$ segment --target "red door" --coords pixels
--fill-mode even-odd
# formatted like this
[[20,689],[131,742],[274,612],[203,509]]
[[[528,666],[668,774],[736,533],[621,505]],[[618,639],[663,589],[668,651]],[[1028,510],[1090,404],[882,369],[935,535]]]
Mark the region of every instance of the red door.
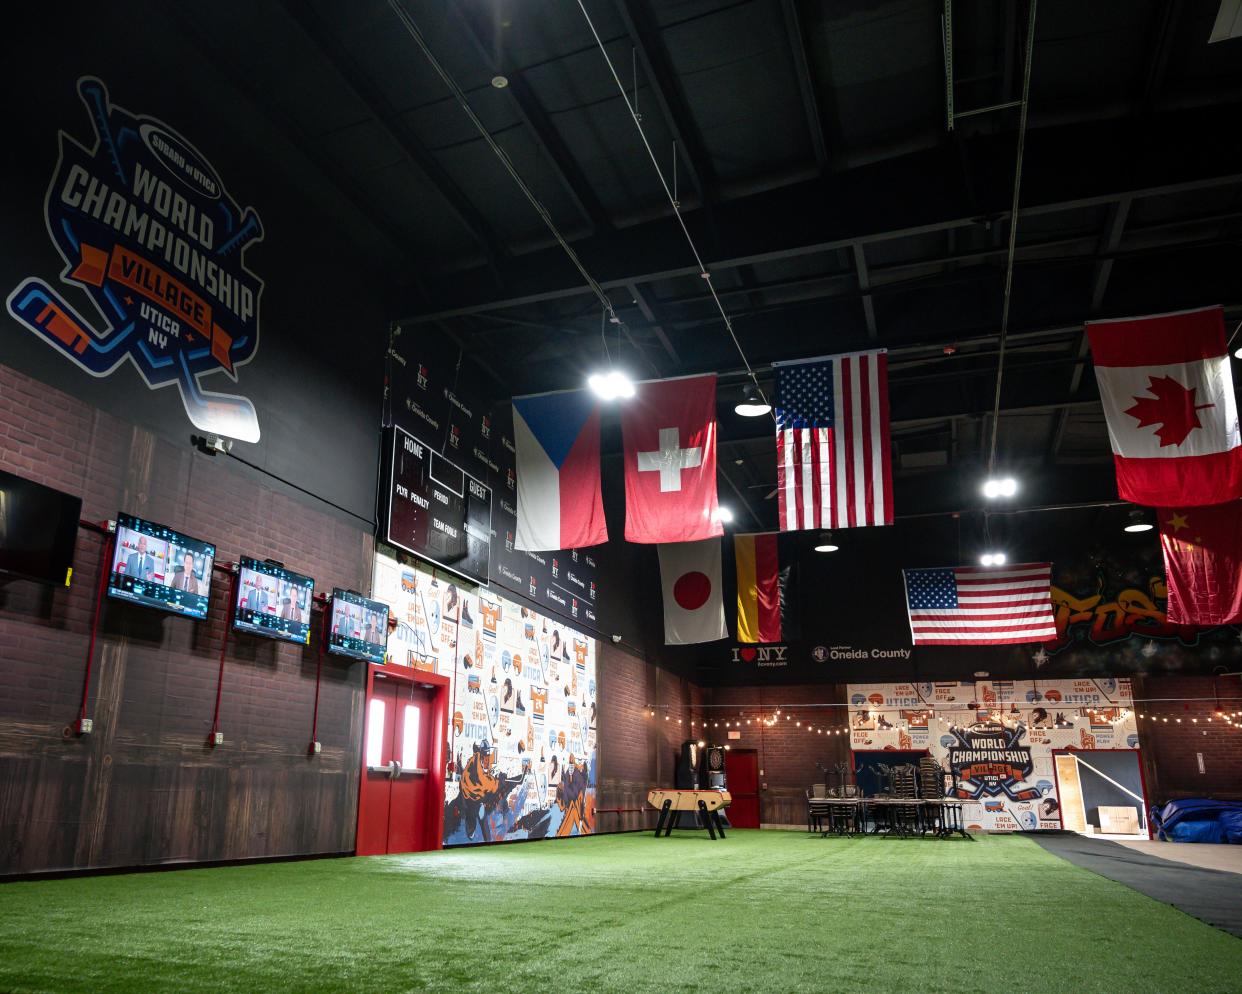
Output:
[[726,754],[726,784],[732,799],[726,813],[730,824],[737,828],[760,828],[760,808],[758,766],[758,756],[755,750],[728,750]]
[[428,809],[435,791],[430,788],[428,772],[434,744],[433,692],[411,681],[391,678],[377,672],[368,698],[364,735],[364,754],[356,850],[359,855],[410,852],[433,847],[428,838],[428,825],[439,814]]

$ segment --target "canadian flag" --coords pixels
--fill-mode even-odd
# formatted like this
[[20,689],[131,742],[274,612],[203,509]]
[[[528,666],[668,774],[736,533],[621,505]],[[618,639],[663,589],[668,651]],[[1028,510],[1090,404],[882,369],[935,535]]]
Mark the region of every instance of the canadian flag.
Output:
[[1180,507],[1219,504],[1242,496],[1242,441],[1225,338],[1223,309],[1215,307],[1142,318],[1092,322],[1087,326],[1093,360],[1115,460],[1118,492],[1123,499],[1155,507]]
[[710,375],[638,383],[635,396],[623,406],[621,420],[623,434],[626,505],[625,540],[636,543],[663,543],[696,541],[724,534],[717,513],[716,463],[716,376]]
[[664,610],[665,644],[693,644],[718,640],[727,637],[722,593],[721,538],[711,538],[704,541],[664,544],[658,547]]

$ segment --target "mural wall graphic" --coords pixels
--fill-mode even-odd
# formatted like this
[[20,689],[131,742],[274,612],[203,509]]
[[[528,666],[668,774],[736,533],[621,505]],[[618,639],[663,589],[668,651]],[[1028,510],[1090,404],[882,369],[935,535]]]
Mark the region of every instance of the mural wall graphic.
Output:
[[381,545],[375,559],[372,596],[389,604],[398,627],[389,640],[390,662],[448,676],[452,681],[443,838],[446,846],[588,834],[593,833],[597,758],[597,641],[563,624],[484,589],[463,587],[459,579],[401,557],[393,550]]
[[1054,750],[1137,749],[1139,744],[1129,679],[1100,679],[850,684],[848,692],[852,750],[928,751],[952,776],[950,792],[965,802],[963,814],[966,825],[993,831],[1019,831],[1062,828],[1053,757]]

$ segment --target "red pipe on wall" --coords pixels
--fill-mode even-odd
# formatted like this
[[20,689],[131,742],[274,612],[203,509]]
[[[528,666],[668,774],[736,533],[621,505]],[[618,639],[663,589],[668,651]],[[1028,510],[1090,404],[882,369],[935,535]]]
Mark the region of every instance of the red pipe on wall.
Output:
[[[76,730],[80,734],[83,730],[83,724],[88,718],[88,702],[94,650],[96,642],[97,630],[106,580],[110,572],[110,561],[115,540],[114,536],[105,529],[101,529],[106,537],[102,552],[98,583],[89,639],[82,696]],[[81,522],[94,530],[100,527],[91,523]]]

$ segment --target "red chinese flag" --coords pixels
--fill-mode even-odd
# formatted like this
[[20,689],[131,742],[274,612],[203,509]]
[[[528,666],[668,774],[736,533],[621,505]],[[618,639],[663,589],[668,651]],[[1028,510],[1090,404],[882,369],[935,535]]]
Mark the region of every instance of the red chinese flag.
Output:
[[717,518],[716,458],[716,375],[637,383],[635,396],[624,402],[621,419],[623,433],[626,504],[625,540],[636,543],[665,543],[697,541],[722,535],[723,529]]
[[1090,322],[1087,326],[1094,366],[1115,459],[1118,493],[1125,500],[1156,507],[1180,507],[1218,504],[1242,497],[1242,445],[1221,307],[1135,319]]
[[1167,619],[1169,623],[1202,626],[1242,623],[1242,502],[1234,501],[1212,506],[1161,510],[1158,514],[1168,590]]

